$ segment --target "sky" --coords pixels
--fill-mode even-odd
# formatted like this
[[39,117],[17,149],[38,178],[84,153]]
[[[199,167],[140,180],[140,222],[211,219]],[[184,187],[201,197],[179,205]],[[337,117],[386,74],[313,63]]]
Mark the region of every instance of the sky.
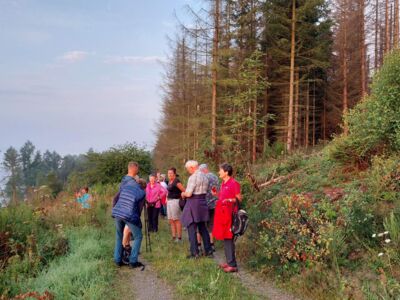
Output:
[[162,94],[162,64],[169,52],[167,36],[173,37],[176,31],[176,14],[183,23],[187,17],[185,6],[199,3],[193,0],[0,0],[0,157],[9,146],[20,148],[26,140],[31,140],[41,152],[47,149],[54,150],[63,155],[84,153],[91,147],[98,151],[127,142],[134,142],[151,149],[155,142],[156,123],[160,117]]

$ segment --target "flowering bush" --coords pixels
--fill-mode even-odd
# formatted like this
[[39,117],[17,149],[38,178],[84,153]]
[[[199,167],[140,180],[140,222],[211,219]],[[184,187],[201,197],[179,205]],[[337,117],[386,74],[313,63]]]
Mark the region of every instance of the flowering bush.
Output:
[[286,270],[298,271],[300,266],[309,266],[325,258],[329,253],[329,239],[324,238],[324,233],[327,229],[330,223],[324,213],[317,209],[312,199],[301,195],[295,195],[283,198],[283,205],[277,214],[273,215],[273,218],[261,220],[261,225],[263,229],[260,234],[261,236],[261,242],[266,255],[270,260],[276,255]]

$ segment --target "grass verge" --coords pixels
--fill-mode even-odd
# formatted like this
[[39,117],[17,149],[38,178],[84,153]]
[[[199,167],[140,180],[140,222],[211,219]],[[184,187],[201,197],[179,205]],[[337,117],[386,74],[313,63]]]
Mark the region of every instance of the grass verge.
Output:
[[101,187],[100,192],[94,190],[96,200],[90,210],[79,209],[73,199],[67,195],[47,202],[27,202],[1,209],[0,214],[0,299],[9,299],[15,297],[26,299],[38,298],[43,299],[116,299],[118,295],[109,287],[115,281],[116,271],[112,261],[112,255],[114,243],[114,228],[109,209],[110,205],[111,192]]
[[47,290],[57,299],[108,299],[113,298],[113,291],[109,289],[109,285],[113,280],[115,276],[115,269],[112,263],[111,255],[114,239],[111,226],[100,228],[87,226],[75,228],[67,229],[65,233],[70,243],[70,252],[67,256],[63,256],[51,262],[48,268],[41,273],[27,284],[27,289],[43,293]]

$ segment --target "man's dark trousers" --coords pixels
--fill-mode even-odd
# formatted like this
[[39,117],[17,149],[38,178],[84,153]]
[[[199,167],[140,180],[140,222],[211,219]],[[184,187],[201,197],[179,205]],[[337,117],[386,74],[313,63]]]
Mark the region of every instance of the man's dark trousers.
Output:
[[212,253],[212,248],[211,246],[209,233],[207,230],[206,223],[204,222],[201,222],[197,223],[191,223],[188,227],[188,233],[190,245],[190,251],[192,256],[196,256],[199,255],[199,251],[197,243],[197,228],[202,238],[205,252],[206,256],[207,255]]

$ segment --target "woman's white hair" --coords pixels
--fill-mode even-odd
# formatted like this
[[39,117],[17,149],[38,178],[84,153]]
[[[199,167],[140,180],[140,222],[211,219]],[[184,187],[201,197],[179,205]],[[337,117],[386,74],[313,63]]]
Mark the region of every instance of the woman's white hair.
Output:
[[194,167],[195,168],[199,166],[197,165],[199,165],[197,161],[193,160],[190,160],[186,162],[185,167],[186,168]]

